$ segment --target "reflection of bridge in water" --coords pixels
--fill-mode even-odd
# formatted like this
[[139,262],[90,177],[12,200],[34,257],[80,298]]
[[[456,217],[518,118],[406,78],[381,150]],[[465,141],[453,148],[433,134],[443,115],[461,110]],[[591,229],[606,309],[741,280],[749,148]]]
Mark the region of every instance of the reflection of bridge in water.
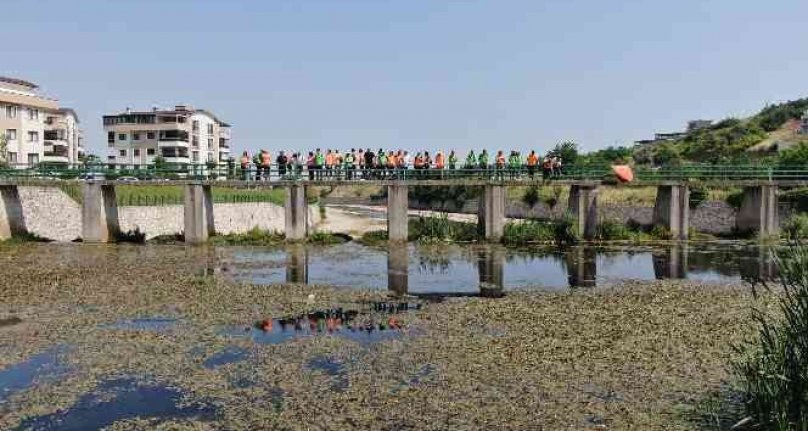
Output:
[[[654,277],[659,280],[670,279],[687,279],[689,274],[697,274],[709,279],[711,275],[738,276],[747,281],[772,280],[777,274],[773,258],[774,252],[770,247],[758,247],[739,264],[731,262],[728,255],[734,251],[725,250],[708,253],[690,253],[688,244],[675,244],[668,247],[650,251]],[[473,247],[471,259],[477,271],[477,289],[471,291],[441,290],[439,286],[430,286],[427,292],[411,292],[410,273],[412,257],[406,244],[389,245],[387,252],[387,289],[396,296],[439,297],[468,296],[501,297],[506,289],[506,274],[509,258],[509,250],[502,247]],[[552,255],[566,271],[569,286],[573,288],[595,287],[606,280],[606,276],[598,277],[598,263],[608,266],[609,258],[615,251],[586,246],[565,249],[562,256],[557,252],[542,252]],[[310,249],[301,244],[286,247],[286,282],[309,284]],[[537,271],[534,286],[542,286],[542,275]],[[425,266],[441,267],[442,263],[432,263]]]

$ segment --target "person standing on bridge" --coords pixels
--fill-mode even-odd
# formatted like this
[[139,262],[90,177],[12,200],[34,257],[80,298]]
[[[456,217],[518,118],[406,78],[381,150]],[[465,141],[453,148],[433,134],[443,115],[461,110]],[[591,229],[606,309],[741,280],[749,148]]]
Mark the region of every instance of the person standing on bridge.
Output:
[[346,180],[352,180],[353,178],[354,168],[354,164],[356,155],[355,153],[355,149],[351,148],[350,152],[346,152],[344,159],[344,162],[346,174]]
[[508,160],[509,176],[512,181],[517,178],[521,170],[521,159],[520,154],[516,151],[512,150]]
[[279,179],[284,179],[285,174],[286,176],[288,158],[282,149],[277,156],[276,161],[278,168]]
[[495,162],[495,170],[496,176],[495,174],[496,179],[500,181],[504,179],[504,175],[505,163],[506,163],[504,154],[502,150],[499,150],[496,155]]
[[486,149],[483,149],[478,158],[478,166],[481,172],[481,176],[484,178],[490,178],[489,167],[489,156]]
[[315,155],[315,160],[316,180],[323,180],[323,169],[325,161],[325,157],[321,150],[317,147]]
[[477,158],[475,154],[473,149],[468,152],[465,162],[464,170],[468,172],[465,173],[466,176],[470,175],[473,171],[477,163]]
[[241,175],[243,181],[248,181],[249,179],[250,161],[250,157],[247,151],[244,151],[240,159]]
[[454,150],[452,148],[448,157],[448,164],[449,170],[455,171],[457,163],[458,159],[456,154]]
[[370,148],[367,148],[364,154],[365,163],[364,168],[364,175],[365,179],[371,179],[372,171],[374,167],[374,154]]
[[532,179],[534,178],[539,159],[537,155],[532,149],[527,158],[527,167],[529,178]]
[[445,167],[445,158],[442,152],[438,151],[435,156],[435,171],[436,169],[435,176],[438,178],[443,179],[443,171]]
[[309,181],[313,181],[314,180],[315,170],[315,156],[313,152],[309,151],[308,156],[306,162],[306,169],[307,167]]
[[260,160],[262,173],[262,180],[269,181],[270,176],[271,172],[271,157],[270,153],[266,150],[262,149],[261,154]]

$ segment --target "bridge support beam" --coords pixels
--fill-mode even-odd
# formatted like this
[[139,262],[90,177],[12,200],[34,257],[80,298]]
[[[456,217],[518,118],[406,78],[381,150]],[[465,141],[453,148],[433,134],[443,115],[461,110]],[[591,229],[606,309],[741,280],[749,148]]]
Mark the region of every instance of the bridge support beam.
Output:
[[295,241],[305,240],[308,235],[308,203],[306,199],[306,186],[296,184],[287,187],[286,191],[285,212],[285,239]]
[[661,280],[666,279],[683,279],[687,278],[688,264],[688,249],[686,244],[676,244],[670,248],[657,253],[655,252],[652,256],[653,265],[656,278]]
[[479,201],[478,214],[478,228],[483,233],[486,240],[492,242],[497,242],[501,240],[504,232],[505,216],[505,187],[498,185],[486,185],[482,196]]
[[388,212],[387,216],[388,230],[388,237],[389,241],[400,242],[406,242],[408,239],[408,187],[404,185],[388,185],[387,202],[387,206]]
[[653,224],[662,226],[670,231],[673,239],[680,240],[687,240],[689,228],[689,187],[684,184],[678,184],[676,185],[663,185],[658,187],[653,216]]
[[777,185],[767,184],[765,185],[745,187],[743,199],[741,207],[736,217],[736,227],[742,231],[756,231],[760,238],[765,238],[779,235],[778,207],[777,202]]
[[120,233],[115,187],[92,182],[82,184],[83,201],[82,206],[82,238],[84,242],[95,243],[100,243],[116,241]]
[[209,237],[215,234],[215,227],[212,196],[210,186],[199,184],[189,184],[185,186],[184,197],[184,238],[186,244],[197,244],[206,242]]
[[24,219],[21,203],[17,186],[10,185],[0,186],[0,240],[8,239],[23,234],[27,231]]
[[388,290],[392,293],[398,296],[402,296],[408,294],[408,265],[409,259],[408,246],[399,242],[398,244],[391,244],[388,250]]
[[597,258],[595,250],[589,247],[575,247],[565,254],[565,261],[568,274],[568,282],[571,287],[595,287],[597,275]]
[[593,239],[596,235],[598,219],[597,206],[597,185],[593,184],[574,184],[570,186],[569,203],[569,213],[571,217],[577,221],[577,232],[585,239]]

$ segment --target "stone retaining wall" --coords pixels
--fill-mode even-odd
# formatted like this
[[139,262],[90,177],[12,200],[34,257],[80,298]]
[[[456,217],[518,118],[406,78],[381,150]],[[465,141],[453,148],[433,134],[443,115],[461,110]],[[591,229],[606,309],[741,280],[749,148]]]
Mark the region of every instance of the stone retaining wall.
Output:
[[[71,241],[81,237],[81,206],[59,189],[54,187],[18,187],[25,223],[28,231],[42,237],[58,241]],[[285,216],[283,207],[270,203],[214,204],[214,216],[216,231],[220,233],[229,233],[244,232],[255,227],[266,230],[283,232],[285,228]],[[134,230],[138,228],[150,238],[160,235],[181,233],[184,225],[182,204],[167,206],[131,206],[118,208],[119,224],[122,231]],[[309,207],[309,223],[311,227],[316,220],[314,210]]]

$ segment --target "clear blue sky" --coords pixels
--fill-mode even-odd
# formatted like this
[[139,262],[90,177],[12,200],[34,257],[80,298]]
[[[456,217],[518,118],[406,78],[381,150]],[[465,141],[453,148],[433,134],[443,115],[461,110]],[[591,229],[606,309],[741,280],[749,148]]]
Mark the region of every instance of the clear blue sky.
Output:
[[547,148],[559,140],[572,139],[588,150],[648,137],[655,131],[679,130],[688,119],[748,115],[768,103],[801,97],[808,93],[808,2],[801,0],[762,1],[516,0],[221,0],[213,1],[34,0],[3,2],[0,18],[0,74],[36,81],[48,93],[79,112],[91,151],[105,155],[101,116],[131,107],[137,109],[185,103],[210,110],[233,125],[234,149],[338,147],[449,148]]

